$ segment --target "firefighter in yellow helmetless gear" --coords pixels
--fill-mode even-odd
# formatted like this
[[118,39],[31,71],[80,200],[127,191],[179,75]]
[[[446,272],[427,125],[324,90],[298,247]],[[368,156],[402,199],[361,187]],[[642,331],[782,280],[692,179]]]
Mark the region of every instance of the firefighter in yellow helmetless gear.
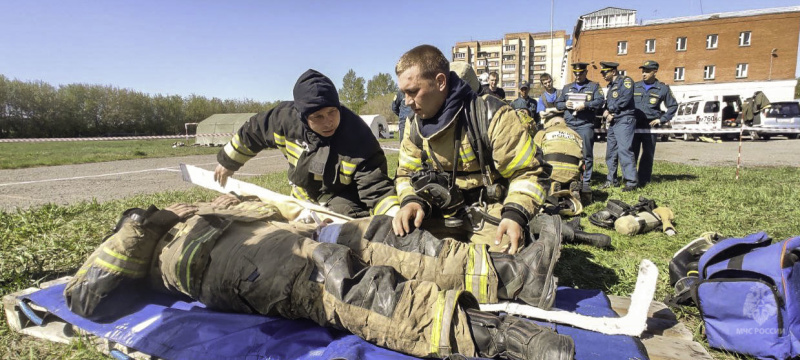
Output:
[[490,251],[505,251],[513,255],[524,243],[523,230],[546,197],[548,172],[544,168],[539,151],[516,112],[509,106],[493,97],[479,97],[457,73],[451,72],[448,61],[438,49],[429,45],[421,45],[405,53],[396,65],[399,86],[406,96],[405,102],[414,112],[416,116],[410,117],[401,141],[398,167],[395,182],[401,208],[395,217],[393,225],[396,234],[402,236],[415,227],[422,227],[439,237],[448,236],[490,246]]
[[468,356],[501,357],[512,359],[571,359],[574,352],[573,339],[527,321],[478,311],[478,303],[516,299],[547,308],[553,299],[542,296],[553,282],[545,276],[551,263],[545,260],[559,251],[561,224],[555,216],[546,221],[536,242],[516,255],[489,253],[486,246],[436,238],[419,228],[402,237],[394,235],[390,217],[380,216],[320,227],[284,220],[280,204],[269,205],[259,201],[243,201],[226,194],[213,202],[194,205],[177,204],[164,209],[132,209],[126,212],[113,233],[89,258],[67,285],[64,293],[69,309],[81,316],[97,319],[119,316],[125,306],[114,300],[142,293],[140,286],[147,286],[166,292],[186,295],[215,310],[309,319],[321,325],[347,330],[374,344],[416,356],[440,358],[456,353]]
[[582,174],[583,156],[582,152],[583,140],[577,132],[569,128],[562,117],[556,116],[547,121],[544,125],[544,129],[534,135],[534,142],[542,151],[544,160],[553,168],[550,176],[551,184],[548,195],[569,202],[569,209],[565,209],[568,215],[576,215],[583,211],[580,202],[581,178]]

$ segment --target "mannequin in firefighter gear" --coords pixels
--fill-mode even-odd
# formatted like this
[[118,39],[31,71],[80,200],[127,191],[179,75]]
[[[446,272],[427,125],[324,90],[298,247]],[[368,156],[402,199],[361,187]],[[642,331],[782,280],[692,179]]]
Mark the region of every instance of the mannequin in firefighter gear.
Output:
[[581,135],[568,127],[563,118],[558,116],[550,119],[544,124],[544,130],[537,133],[534,137],[534,143],[543,151],[543,159],[552,167],[550,187],[548,195],[557,197],[560,202],[567,202],[572,211],[569,215],[573,216],[583,212],[580,203],[580,195],[582,180],[583,152],[582,154],[583,142]]
[[160,291],[188,296],[215,310],[309,319],[319,324],[349,331],[374,344],[416,356],[441,358],[452,353],[486,357],[500,356],[511,359],[571,359],[575,348],[571,339],[528,321],[477,311],[479,302],[519,299],[536,306],[549,308],[554,298],[555,284],[552,271],[559,253],[562,225],[555,216],[547,220],[537,239],[516,255],[488,253],[486,245],[438,239],[418,228],[401,238],[394,234],[390,218],[386,216],[358,219],[343,224],[313,225],[285,221],[279,207],[258,201],[241,201],[227,194],[212,202],[193,205],[177,204],[164,209],[132,209],[126,212],[113,233],[88,259],[65,288],[64,294],[70,310],[82,316],[94,319],[118,314],[121,308],[112,295],[126,292],[141,293],[139,286],[148,286]]
[[524,241],[523,228],[536,212],[546,196],[548,173],[543,170],[541,154],[515,111],[509,106],[493,97],[479,97],[455,72],[451,72],[447,58],[436,48],[429,45],[421,45],[403,54],[395,68],[401,90],[406,95],[406,102],[414,111],[401,141],[398,168],[395,182],[401,208],[393,220],[395,234],[402,236],[410,232],[412,228],[422,227],[440,237],[452,237],[490,245],[490,251],[506,251],[511,254],[516,253]]
[[215,171],[215,179],[224,186],[226,179],[264,148],[279,148],[289,163],[288,179],[292,187],[291,196],[325,206],[338,213],[353,217],[395,213],[399,207],[392,180],[388,176],[386,157],[377,140],[365,122],[345,106],[340,105],[338,93],[332,81],[324,75],[314,70],[308,70],[298,78],[293,90],[294,101],[283,102],[271,110],[257,114],[244,123],[227,145],[217,154],[218,165]]

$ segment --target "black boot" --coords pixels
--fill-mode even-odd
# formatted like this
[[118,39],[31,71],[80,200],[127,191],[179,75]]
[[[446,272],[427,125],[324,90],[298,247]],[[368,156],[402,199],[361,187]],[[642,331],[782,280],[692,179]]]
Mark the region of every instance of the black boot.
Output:
[[522,360],[566,360],[573,359],[574,351],[574,342],[569,336],[561,335],[550,329],[538,325],[530,321],[510,316],[501,317],[493,314],[472,309],[467,309],[467,315],[471,326],[472,334],[479,356],[490,358],[499,356],[505,359]]
[[[567,243],[580,244],[586,244],[600,248],[605,248],[611,246],[611,239],[608,235],[596,233],[589,233],[581,231],[580,222],[580,218],[576,218],[568,222],[562,220],[562,231],[563,241]],[[530,229],[534,234],[538,234],[546,221],[540,216],[536,216],[530,223]]]
[[[518,299],[530,305],[544,309],[550,309],[555,299],[556,279],[553,275],[553,270],[560,254],[561,232],[561,222],[559,216],[542,216],[542,225],[540,229],[538,238],[516,255],[511,255],[499,253],[490,253],[501,284],[498,288],[498,298],[510,300]],[[530,238],[535,238],[532,233]]]

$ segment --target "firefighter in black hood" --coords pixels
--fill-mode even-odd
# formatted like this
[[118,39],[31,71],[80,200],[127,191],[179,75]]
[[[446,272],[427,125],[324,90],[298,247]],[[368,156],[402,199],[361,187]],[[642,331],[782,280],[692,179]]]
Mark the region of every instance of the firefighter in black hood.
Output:
[[330,79],[317,71],[310,69],[299,77],[293,89],[294,101],[283,102],[269,111],[257,114],[246,122],[217,156],[219,164],[215,171],[215,180],[224,186],[226,179],[264,148],[277,148],[281,150],[289,164],[288,179],[292,186],[292,197],[326,206],[333,211],[353,217],[396,213],[399,205],[392,181],[388,176],[386,157],[368,126],[359,116],[340,104],[337,90]]

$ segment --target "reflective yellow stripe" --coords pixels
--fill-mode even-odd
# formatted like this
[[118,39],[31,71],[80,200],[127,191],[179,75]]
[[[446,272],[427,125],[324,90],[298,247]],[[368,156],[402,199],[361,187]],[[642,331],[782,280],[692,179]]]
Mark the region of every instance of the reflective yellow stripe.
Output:
[[475,260],[476,254],[475,250],[474,246],[469,246],[467,266],[465,274],[465,289],[472,292],[473,286],[473,276],[475,264]]
[[541,204],[544,198],[544,194],[545,192],[541,185],[537,183],[525,180],[518,180],[512,182],[509,187],[509,194],[516,192],[532,197],[536,202],[537,204]]
[[238,133],[236,134],[230,142],[237,151],[243,154],[251,157],[256,155],[256,153],[251,150],[243,144],[242,143]]
[[402,194],[403,193],[407,190],[412,190],[413,192],[413,186],[408,182],[402,181],[397,181],[396,187],[398,194]]
[[285,136],[283,136],[277,133],[273,133],[274,140],[277,146],[285,146],[286,141],[285,140]]
[[293,187],[291,195],[296,198],[307,201],[311,200],[307,193],[304,189],[300,187],[295,185]]
[[487,246],[481,244],[481,250],[483,262],[481,269],[480,278],[480,292],[478,298],[480,303],[489,303],[488,293],[488,289],[489,255],[487,251]]
[[121,273],[129,275],[135,277],[140,277],[145,275],[144,271],[135,271],[127,269],[114,265],[103,260],[97,257],[94,261],[95,264],[110,270]]
[[413,171],[418,171],[422,169],[422,162],[420,158],[415,158],[401,150],[399,158],[399,166],[408,170]]
[[526,141],[522,151],[517,153],[517,154],[501,173],[502,176],[506,178],[510,177],[515,172],[529,165],[534,156],[536,146],[531,140],[530,136],[526,136]]
[[430,338],[431,336],[431,346],[430,353],[436,357],[440,357],[439,350],[439,346],[441,331],[442,323],[441,323],[443,316],[445,308],[445,291],[440,291],[436,302],[435,313],[436,314],[432,324]]
[[341,162],[341,170],[343,174],[347,175],[351,175],[355,172],[356,165],[343,160]]
[[101,249],[107,254],[122,261],[136,263],[134,264],[144,265],[145,261],[125,256],[112,250],[105,247]]
[[562,163],[550,162],[550,163],[554,170],[562,170],[577,171],[579,170],[579,166],[574,164]]
[[380,201],[379,201],[374,210],[373,215],[383,215],[393,206],[399,205],[398,197],[393,195],[394,196],[389,196],[385,197]]
[[463,148],[459,150],[460,158],[461,156],[462,161],[466,162],[471,161],[476,159],[476,157],[474,153],[470,147],[465,153]]
[[239,164],[243,164],[254,156],[249,156],[241,153],[235,149],[231,142],[228,142],[224,147],[224,151],[226,155]]
[[303,149],[300,145],[293,143],[295,142],[288,141],[290,142],[286,142],[286,149],[289,154],[296,158],[299,158],[303,151]]
[[472,244],[469,249],[467,268],[465,279],[465,289],[470,292],[482,303],[488,303],[488,270],[489,266],[488,261],[489,256],[484,245],[480,244]]

